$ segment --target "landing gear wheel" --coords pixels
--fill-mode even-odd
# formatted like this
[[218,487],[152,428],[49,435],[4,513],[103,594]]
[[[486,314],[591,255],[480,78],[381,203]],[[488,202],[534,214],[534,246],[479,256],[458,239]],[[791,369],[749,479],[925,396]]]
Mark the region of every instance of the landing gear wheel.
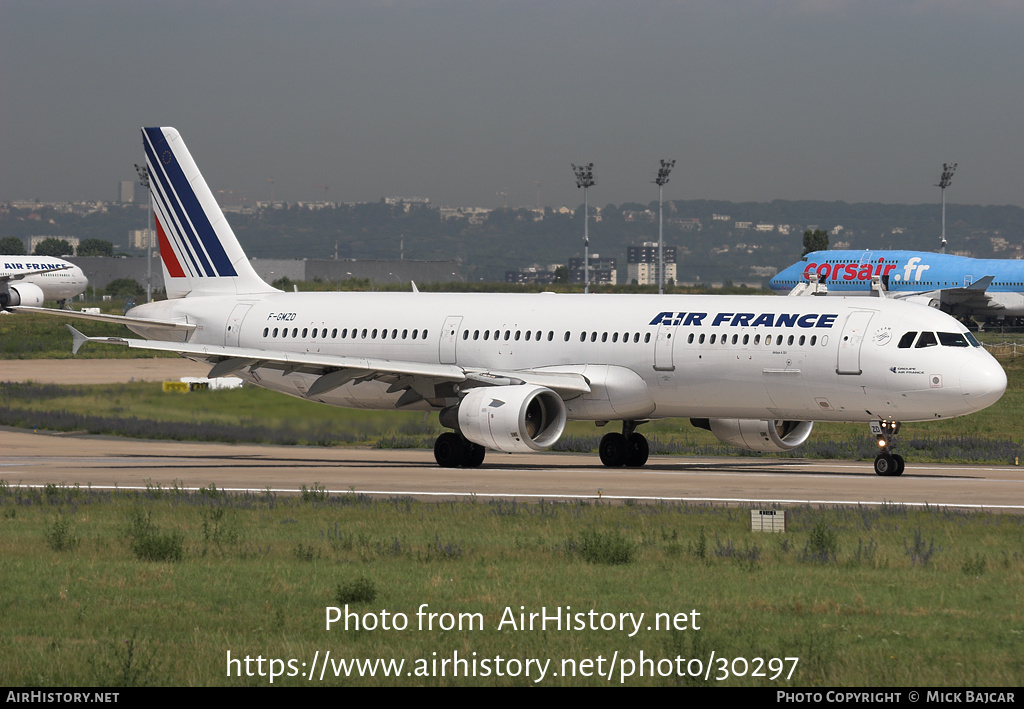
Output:
[[896,442],[896,438],[901,426],[899,421],[891,420],[870,421],[871,432],[876,435],[879,446],[882,450],[877,454],[874,463],[874,468],[877,475],[884,476],[901,476],[905,469],[905,462],[903,457],[892,452]]
[[602,437],[599,446],[599,453],[601,461],[605,466],[612,467],[621,467],[625,464],[630,451],[630,443],[624,435],[619,433],[609,433]]
[[642,434],[636,433],[632,433],[628,438],[629,451],[625,460],[626,467],[641,467],[645,465],[649,456],[649,445],[647,439]]
[[485,447],[464,439],[463,444],[464,448],[461,466],[467,468],[474,468],[478,467],[482,464],[485,457],[486,451]]
[[895,472],[898,468],[898,464],[895,457],[886,452],[878,454],[874,461],[874,469],[877,475],[882,476],[892,476],[900,474]]
[[459,434],[452,432],[447,432],[440,435],[435,441],[434,450],[435,459],[439,466],[449,468],[459,467],[462,463],[464,458],[465,444],[463,439]]

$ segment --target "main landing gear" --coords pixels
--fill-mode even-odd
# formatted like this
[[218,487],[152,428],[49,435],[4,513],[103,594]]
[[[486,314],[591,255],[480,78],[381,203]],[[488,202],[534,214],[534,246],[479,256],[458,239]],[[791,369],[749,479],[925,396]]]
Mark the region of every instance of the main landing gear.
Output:
[[601,462],[607,467],[641,467],[646,464],[649,456],[649,445],[647,439],[641,434],[635,432],[635,428],[642,422],[632,421],[623,421],[623,433],[609,433],[603,436],[599,445],[599,451]]
[[876,435],[881,450],[874,459],[874,470],[878,476],[899,476],[903,474],[905,467],[904,458],[898,454],[892,453],[891,446],[900,426],[899,421],[874,421],[870,424],[872,433]]
[[479,467],[483,462],[486,451],[484,447],[468,440],[458,433],[454,432],[447,432],[440,435],[435,441],[434,450],[435,459],[439,466],[449,468],[460,467],[471,468]]

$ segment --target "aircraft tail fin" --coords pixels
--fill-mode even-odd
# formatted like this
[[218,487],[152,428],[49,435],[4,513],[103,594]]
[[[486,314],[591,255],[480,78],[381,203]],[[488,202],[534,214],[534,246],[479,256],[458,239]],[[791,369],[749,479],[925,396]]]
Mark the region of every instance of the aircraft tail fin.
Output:
[[191,295],[235,294],[240,295],[276,292],[255,273],[210,189],[176,129],[168,127],[149,127],[142,129],[159,248],[168,298],[179,298]]

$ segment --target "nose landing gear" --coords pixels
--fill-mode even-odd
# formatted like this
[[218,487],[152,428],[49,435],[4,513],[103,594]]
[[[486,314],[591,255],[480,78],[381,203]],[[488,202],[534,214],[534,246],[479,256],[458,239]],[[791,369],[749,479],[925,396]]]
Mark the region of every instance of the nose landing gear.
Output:
[[901,424],[897,421],[874,421],[870,423],[872,433],[876,435],[880,451],[874,459],[874,470],[878,476],[899,476],[903,474],[905,467],[905,462],[902,456],[891,451],[895,437],[899,430]]

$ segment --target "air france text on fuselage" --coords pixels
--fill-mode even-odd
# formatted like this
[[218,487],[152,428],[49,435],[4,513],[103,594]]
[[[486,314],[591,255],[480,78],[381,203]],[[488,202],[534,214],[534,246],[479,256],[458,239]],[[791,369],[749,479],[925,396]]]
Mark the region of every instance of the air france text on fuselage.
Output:
[[66,267],[58,264],[46,263],[3,263],[4,270],[19,271],[33,271],[56,270],[61,270]]
[[661,312],[651,320],[650,325],[662,325],[703,326],[709,324],[713,327],[789,327],[812,328],[832,328],[839,314],[799,313],[720,313],[714,314],[694,312]]

